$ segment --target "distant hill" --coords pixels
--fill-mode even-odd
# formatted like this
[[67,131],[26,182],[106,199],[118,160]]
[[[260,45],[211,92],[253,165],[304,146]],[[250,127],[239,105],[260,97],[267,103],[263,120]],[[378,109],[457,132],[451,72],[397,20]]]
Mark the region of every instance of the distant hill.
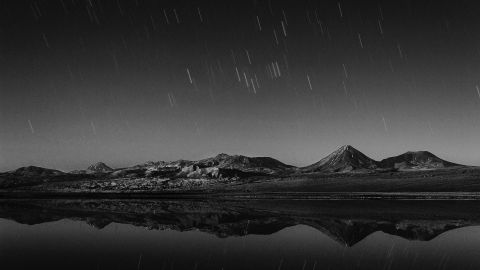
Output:
[[201,168],[212,167],[223,169],[228,169],[237,170],[245,172],[255,172],[266,173],[270,174],[282,172],[292,169],[295,166],[288,165],[270,157],[250,157],[239,155],[230,155],[222,153],[214,157],[209,158],[197,161],[193,164]]
[[105,164],[106,163],[101,162],[97,162],[97,163],[91,165],[86,169],[93,172],[100,173],[112,172],[113,170],[113,169]]
[[114,171],[114,169],[113,169],[102,162],[98,162],[96,163],[91,165],[85,170],[76,170],[69,172],[72,174],[102,174],[109,173]]
[[34,166],[29,166],[25,167],[22,167],[15,170],[2,173],[0,173],[0,186],[1,188],[18,186],[23,185],[32,185],[44,182],[48,182],[49,180],[56,179],[63,176],[67,175],[67,174],[58,170],[50,169]]
[[396,156],[384,159],[380,163],[380,167],[385,168],[395,168],[403,170],[412,170],[431,169],[448,168],[446,167],[463,166],[441,159],[433,154],[427,151],[416,151],[414,152],[410,151],[403,154]]
[[67,174],[58,170],[51,169],[34,166],[28,166],[26,167],[22,167],[12,171],[5,173],[13,176],[24,177],[47,177],[54,176],[63,175]]
[[324,158],[318,162],[306,167],[299,169],[304,172],[341,172],[362,171],[366,171],[373,170],[378,168],[378,162],[368,157],[353,147],[349,145],[344,145]]

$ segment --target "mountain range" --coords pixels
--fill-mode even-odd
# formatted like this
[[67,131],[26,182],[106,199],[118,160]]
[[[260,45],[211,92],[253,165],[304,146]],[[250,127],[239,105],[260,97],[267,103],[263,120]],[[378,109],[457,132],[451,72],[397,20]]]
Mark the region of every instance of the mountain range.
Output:
[[16,170],[0,173],[0,188],[28,185],[61,180],[68,180],[104,178],[166,178],[227,179],[234,180],[251,177],[261,176],[302,174],[309,173],[323,173],[327,174],[336,173],[370,173],[386,171],[392,172],[399,171],[418,171],[431,170],[463,166],[442,159],[427,151],[407,152],[403,154],[377,161],[367,156],[350,145],[344,145],[319,161],[306,167],[297,167],[283,163],[271,157],[250,157],[239,155],[229,155],[224,153],[205,159],[194,161],[185,160],[148,162],[125,168],[112,168],[101,162],[96,163],[83,170],[77,170],[67,173],[55,170],[32,166],[20,168]]
[[354,171],[361,172],[366,172],[374,170],[418,170],[439,169],[443,168],[463,166],[461,165],[446,161],[427,151],[410,151],[400,155],[384,159],[380,161],[375,161],[353,147],[349,145],[344,145],[318,162],[299,169],[305,172],[350,172]]

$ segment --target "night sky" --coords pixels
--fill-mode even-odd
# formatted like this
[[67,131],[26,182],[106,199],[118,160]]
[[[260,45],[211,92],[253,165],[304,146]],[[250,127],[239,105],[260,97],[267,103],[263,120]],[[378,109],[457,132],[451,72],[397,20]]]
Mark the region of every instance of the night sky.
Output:
[[151,160],[200,159],[220,153],[271,156],[289,164],[305,166],[317,161],[341,145],[350,144],[376,160],[412,150],[428,150],[449,161],[480,166],[480,2],[475,0],[349,1],[246,1],[46,0],[42,1],[2,0],[0,5],[0,171],[31,165],[68,170],[83,168],[94,162],[103,161],[113,167],[129,166]]

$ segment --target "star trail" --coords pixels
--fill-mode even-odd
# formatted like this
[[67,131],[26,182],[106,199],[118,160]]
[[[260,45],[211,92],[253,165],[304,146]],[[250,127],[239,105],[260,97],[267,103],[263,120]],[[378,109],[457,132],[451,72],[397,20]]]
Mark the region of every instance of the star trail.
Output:
[[480,165],[480,43],[480,4],[475,1],[259,1],[202,1],[90,0],[14,1],[0,1],[0,124],[0,169],[5,170],[29,164],[66,169],[82,168],[96,160],[107,161],[117,167],[150,160],[196,159],[223,152],[235,154],[271,156],[294,165],[308,165],[343,144],[356,145],[377,159],[410,150],[430,150],[447,159],[473,165]]

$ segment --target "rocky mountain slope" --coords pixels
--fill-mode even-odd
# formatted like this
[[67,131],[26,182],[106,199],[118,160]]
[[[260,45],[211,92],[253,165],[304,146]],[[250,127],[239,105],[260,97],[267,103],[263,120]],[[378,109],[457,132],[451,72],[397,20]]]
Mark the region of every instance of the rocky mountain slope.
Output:
[[324,158],[318,162],[306,167],[301,168],[301,171],[306,172],[339,172],[364,171],[373,170],[378,168],[379,166],[378,162],[368,157],[353,147],[349,145],[344,145]]
[[453,163],[439,158],[433,154],[427,151],[418,151],[414,152],[410,151],[403,154],[385,159],[379,162],[382,168],[395,168],[403,170],[411,169],[409,170],[415,169],[419,170],[424,169],[434,169],[452,167],[461,165]]
[[29,166],[27,167],[22,167],[18,169],[11,171],[0,173],[0,188],[5,188],[21,186],[27,186],[50,182],[57,181],[65,179],[79,179],[75,176],[67,173],[62,172],[58,170],[50,169],[34,166]]
[[51,177],[55,176],[64,175],[65,173],[58,170],[50,169],[34,166],[29,166],[25,167],[22,167],[13,171],[7,172],[9,174],[13,176],[24,177]]
[[85,170],[75,170],[69,173],[76,174],[102,174],[109,173],[114,171],[114,169],[113,169],[102,162],[98,162],[96,163],[91,165]]
[[103,162],[99,162],[94,164],[93,164],[88,167],[87,170],[97,173],[102,173],[111,172],[114,170],[108,166],[104,163]]
[[200,168],[215,167],[223,169],[231,169],[238,170],[246,172],[254,172],[272,174],[286,171],[291,170],[295,166],[288,165],[270,157],[250,157],[239,155],[230,155],[222,153],[214,157],[209,158],[197,161],[193,164],[200,167]]

